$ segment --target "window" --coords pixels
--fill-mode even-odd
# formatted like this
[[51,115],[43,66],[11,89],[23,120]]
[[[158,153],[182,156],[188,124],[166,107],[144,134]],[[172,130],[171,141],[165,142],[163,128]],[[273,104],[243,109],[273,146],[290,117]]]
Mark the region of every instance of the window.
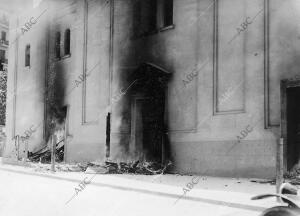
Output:
[[169,26],[173,25],[173,0],[163,0],[163,27]]
[[0,60],[4,60],[5,58],[5,50],[0,50]]
[[140,33],[141,21],[141,1],[139,0],[135,0],[133,14],[133,23],[134,33],[137,37]]
[[61,40],[61,36],[60,32],[56,32],[55,39],[55,56],[56,58],[60,58],[60,48]]
[[29,68],[30,64],[30,45],[26,45],[25,52],[25,67],[27,67],[28,66]]
[[64,38],[64,55],[70,55],[70,29],[68,29],[65,31]]
[[157,0],[136,0],[134,8],[134,20],[135,34],[138,36],[150,33],[156,30],[157,24]]
[[145,2],[143,9],[145,13],[144,14],[146,15],[145,19],[146,29],[144,29],[148,32],[152,32],[156,30],[157,26],[157,0],[144,0]]
[[156,32],[159,30],[171,29],[165,27],[173,27],[173,0],[135,0],[134,11],[134,32],[136,37],[147,35],[147,34]]
[[3,31],[1,33],[1,40],[6,41],[6,33],[7,32]]
[[3,69],[3,63],[5,63],[5,50],[0,50],[0,71],[3,71],[4,67]]

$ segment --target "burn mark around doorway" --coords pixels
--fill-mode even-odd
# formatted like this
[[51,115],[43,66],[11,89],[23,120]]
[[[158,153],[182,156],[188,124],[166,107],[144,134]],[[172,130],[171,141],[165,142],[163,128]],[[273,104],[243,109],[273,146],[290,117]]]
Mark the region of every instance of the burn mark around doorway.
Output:
[[148,161],[153,161],[163,163],[166,159],[170,159],[170,150],[168,134],[167,135],[168,128],[166,119],[166,109],[165,105],[167,100],[166,96],[167,84],[171,76],[171,73],[151,63],[141,63],[128,77],[129,83],[135,80],[137,80],[128,93],[127,99],[131,105],[131,111],[124,111],[120,128],[125,127],[121,124],[126,124],[130,121],[130,137],[126,136],[126,134],[121,135],[120,144],[125,153],[133,160]]

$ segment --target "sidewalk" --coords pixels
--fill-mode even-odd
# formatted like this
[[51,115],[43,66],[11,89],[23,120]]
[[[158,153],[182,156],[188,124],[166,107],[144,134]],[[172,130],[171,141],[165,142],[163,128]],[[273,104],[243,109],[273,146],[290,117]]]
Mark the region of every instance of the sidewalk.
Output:
[[[34,168],[2,164],[0,167],[1,178],[3,174],[7,175],[18,175],[19,177],[13,179],[20,179],[20,183],[25,179],[29,178],[27,186],[32,188],[36,188],[36,184],[30,185],[34,180],[39,179],[46,182],[52,182],[51,185],[55,188],[50,196],[54,196],[55,191],[61,193],[55,200],[51,199],[46,202],[57,202],[56,207],[59,207],[65,214],[68,209],[72,211],[77,208],[78,202],[82,203],[86,206],[94,204],[103,199],[106,199],[107,193],[97,192],[99,190],[109,191],[116,194],[114,197],[115,202],[119,203],[118,199],[126,200],[128,194],[132,195],[133,192],[136,196],[128,203],[139,206],[140,198],[147,199],[151,198],[151,202],[148,203],[153,208],[159,208],[155,206],[154,201],[162,199],[166,202],[163,206],[167,209],[168,205],[168,213],[188,210],[192,213],[192,209],[200,208],[206,211],[217,209],[224,215],[258,215],[265,208],[273,206],[277,204],[274,198],[257,201],[250,201],[252,196],[263,193],[275,193],[275,185],[254,183],[247,179],[204,177],[198,178],[199,182],[182,197],[183,193],[183,187],[192,180],[193,176],[188,176],[172,175],[168,174],[164,175],[133,175],[125,174],[107,175],[109,174],[100,175],[86,174],[82,172],[58,172],[54,173],[48,172],[38,172],[33,169]],[[89,179],[93,177],[90,184],[76,195],[75,189],[85,178]],[[66,205],[66,203],[73,195],[73,199]],[[61,186],[66,184],[67,182],[68,186]],[[97,199],[92,199],[97,195]],[[111,215],[108,211],[106,215]],[[79,208],[76,212],[82,210]],[[147,206],[146,202],[142,203]],[[44,195],[36,195],[42,197]],[[157,202],[157,206],[161,204]]]

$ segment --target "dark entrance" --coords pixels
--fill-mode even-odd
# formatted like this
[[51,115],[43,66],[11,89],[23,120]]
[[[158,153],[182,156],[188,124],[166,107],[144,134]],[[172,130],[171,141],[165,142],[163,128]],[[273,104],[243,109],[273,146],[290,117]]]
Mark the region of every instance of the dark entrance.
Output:
[[278,153],[277,160],[277,169],[278,173],[283,165],[283,171],[290,171],[295,165],[299,163],[300,157],[300,80],[282,80],[281,83],[281,136],[283,139],[283,151],[281,154],[280,141],[277,148]]
[[131,92],[131,102],[132,106],[131,119],[131,148],[138,159],[142,160],[146,160],[159,162],[163,162],[165,155],[166,131],[167,130],[165,113],[166,93],[166,87],[167,81],[170,76],[168,72],[155,65],[148,63],[144,63],[135,71],[131,77],[131,80],[137,80]]
[[288,170],[292,169],[294,165],[298,163],[300,158],[300,87],[290,87],[292,88],[287,88],[287,168]]

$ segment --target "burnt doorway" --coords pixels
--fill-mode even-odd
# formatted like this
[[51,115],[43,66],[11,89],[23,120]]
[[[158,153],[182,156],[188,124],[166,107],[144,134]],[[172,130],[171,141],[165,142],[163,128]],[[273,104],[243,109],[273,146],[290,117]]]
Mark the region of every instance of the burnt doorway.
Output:
[[149,63],[144,63],[135,71],[131,77],[131,80],[137,81],[131,91],[131,138],[130,145],[131,151],[137,159],[142,160],[159,162],[163,162],[165,157],[164,152],[165,152],[166,130],[167,130],[166,123],[166,97],[167,81],[171,74],[161,68]]
[[291,88],[287,88],[287,168],[288,170],[292,169],[294,165],[298,163],[300,158],[300,87],[293,87]]
[[282,136],[284,140],[283,152],[283,156],[284,160],[283,159],[284,167],[285,171],[291,171],[295,165],[300,164],[300,81],[295,81],[283,80],[281,84],[281,98],[282,102],[281,113],[281,130]]

